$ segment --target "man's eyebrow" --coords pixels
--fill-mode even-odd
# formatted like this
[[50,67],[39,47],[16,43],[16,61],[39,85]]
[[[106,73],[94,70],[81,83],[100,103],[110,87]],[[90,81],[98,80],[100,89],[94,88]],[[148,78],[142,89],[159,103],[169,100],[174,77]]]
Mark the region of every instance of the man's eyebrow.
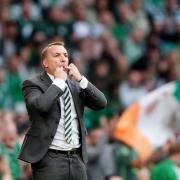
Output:
[[54,55],[60,55],[62,53],[57,52],[53,52]]
[[54,54],[68,54],[68,52],[54,52]]
[[68,54],[68,52],[54,52],[54,54]]

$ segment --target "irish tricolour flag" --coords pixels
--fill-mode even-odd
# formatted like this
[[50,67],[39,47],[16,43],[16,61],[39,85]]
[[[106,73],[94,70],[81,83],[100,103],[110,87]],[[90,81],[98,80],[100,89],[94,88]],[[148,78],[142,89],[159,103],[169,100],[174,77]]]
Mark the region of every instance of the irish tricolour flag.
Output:
[[114,134],[115,138],[123,142],[132,147],[136,151],[140,158],[140,159],[144,160],[148,158],[151,154],[154,149],[163,145],[176,131],[180,130],[180,81],[176,81],[167,84],[153,91],[129,107],[127,109],[120,117],[117,124]]

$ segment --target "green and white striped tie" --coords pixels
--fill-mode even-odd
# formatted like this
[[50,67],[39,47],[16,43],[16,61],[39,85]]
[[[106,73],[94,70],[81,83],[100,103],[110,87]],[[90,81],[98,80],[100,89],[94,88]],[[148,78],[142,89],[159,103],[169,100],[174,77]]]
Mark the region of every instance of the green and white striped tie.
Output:
[[71,112],[71,108],[70,93],[68,88],[66,85],[63,96],[64,102],[64,114],[65,120],[64,124],[65,132],[65,138],[66,142],[70,144],[72,140],[72,125]]

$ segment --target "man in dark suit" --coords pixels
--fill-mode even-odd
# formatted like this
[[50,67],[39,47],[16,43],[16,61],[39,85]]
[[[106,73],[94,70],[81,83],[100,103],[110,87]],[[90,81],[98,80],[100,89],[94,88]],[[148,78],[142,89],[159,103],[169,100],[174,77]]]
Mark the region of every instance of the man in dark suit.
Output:
[[31,125],[26,135],[20,152],[19,159],[31,163],[33,178],[36,180],[87,180],[86,168],[87,158],[85,139],[86,130],[83,121],[83,117],[84,107],[86,106],[94,110],[99,110],[104,108],[107,103],[106,99],[102,92],[100,91],[83,76],[82,76],[77,68],[73,63],[69,65],[68,54],[62,42],[55,42],[47,45],[42,51],[41,60],[44,71],[43,73],[31,79],[24,81],[22,89],[27,109],[31,123]]

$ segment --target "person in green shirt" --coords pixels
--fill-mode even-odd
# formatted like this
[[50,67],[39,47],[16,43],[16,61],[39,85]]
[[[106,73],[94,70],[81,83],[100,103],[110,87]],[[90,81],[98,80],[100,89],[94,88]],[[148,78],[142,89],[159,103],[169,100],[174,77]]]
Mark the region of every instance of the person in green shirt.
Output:
[[155,165],[151,171],[151,173],[150,180],[179,180],[180,178],[180,142],[174,142],[176,143],[172,144],[169,150],[169,157],[161,161],[157,164]]
[[136,165],[137,167],[138,158],[136,153],[133,149],[122,142],[117,142],[114,147],[114,151],[115,163],[117,174],[124,180],[136,180],[137,178],[137,170]]
[[1,142],[0,144],[0,180],[12,180],[12,177],[10,173],[9,166],[8,168],[8,163],[6,157],[6,152],[3,144]]
[[0,152],[2,155],[2,156],[7,163],[9,170],[13,180],[17,180],[21,179],[22,175],[22,171],[20,163],[17,157],[20,151],[20,144],[18,143],[17,136],[17,131],[16,126],[13,120],[14,120],[14,114],[11,112],[7,112],[9,111],[5,112],[4,113],[3,118],[3,122],[1,122],[1,126],[2,126],[1,130],[3,131],[2,136],[2,138],[0,146]]
[[8,92],[11,99],[13,106],[14,104],[14,107],[17,102],[21,102],[23,101],[23,97],[21,91],[21,86],[22,82],[21,78],[19,74],[19,62],[20,60],[18,55],[13,55],[9,58],[8,65],[8,69],[6,73],[6,83],[8,87],[6,88],[8,88]]
[[6,80],[6,75],[5,68],[1,66],[0,67],[0,109],[2,110],[10,108],[10,99],[8,91],[8,86]]

